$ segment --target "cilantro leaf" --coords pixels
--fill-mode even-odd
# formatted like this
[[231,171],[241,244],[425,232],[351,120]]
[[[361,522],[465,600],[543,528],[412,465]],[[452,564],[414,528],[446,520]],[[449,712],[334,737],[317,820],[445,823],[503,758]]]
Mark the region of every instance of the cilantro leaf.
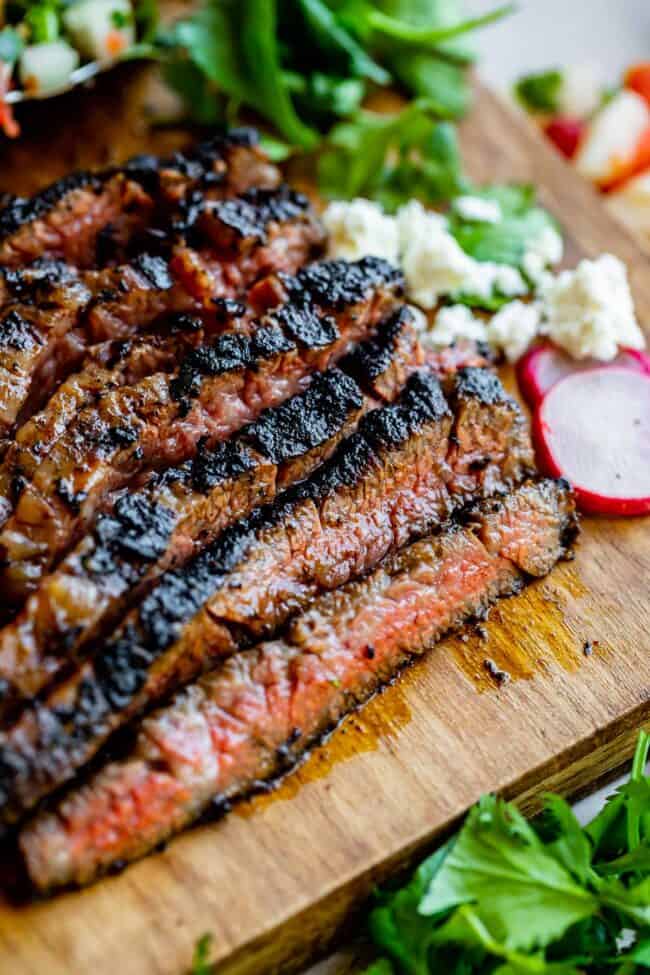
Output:
[[428,972],[428,954],[434,934],[430,919],[422,916],[418,910],[418,906],[449,852],[449,846],[443,846],[420,865],[407,885],[394,893],[380,895],[380,904],[370,913],[369,926],[374,942],[403,967],[405,971],[417,975]]
[[432,915],[466,904],[475,904],[476,915],[493,937],[510,949],[529,950],[537,946],[545,946],[563,934],[570,925],[595,913],[599,904],[594,895],[580,886],[554,857],[548,854],[536,833],[515,809],[496,798],[486,797],[472,810],[456,842],[430,886],[419,907],[421,914]]
[[498,223],[481,223],[466,221],[453,214],[450,223],[450,230],[464,251],[479,261],[492,261],[521,268],[524,257],[532,241],[537,240],[546,229],[556,229],[556,223],[546,211],[537,207],[532,207],[526,211],[510,215],[506,213]]
[[437,121],[426,100],[414,102],[395,115],[382,115],[364,110],[352,119],[333,127],[319,163],[319,181],[324,194],[331,197],[350,198],[361,195],[379,200],[390,212],[410,197],[417,196],[430,202],[446,199],[464,189],[467,184],[463,175],[455,131],[451,126]]
[[545,845],[546,852],[554,856],[581,884],[587,884],[594,878],[591,862],[592,848],[586,835],[571,808],[566,801],[557,795],[548,794],[544,796],[543,824],[547,833],[553,837]]

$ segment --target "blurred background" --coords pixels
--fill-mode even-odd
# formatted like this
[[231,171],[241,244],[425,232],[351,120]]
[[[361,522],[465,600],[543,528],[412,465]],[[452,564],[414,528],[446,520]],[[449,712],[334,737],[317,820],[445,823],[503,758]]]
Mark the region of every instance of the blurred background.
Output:
[[[480,54],[480,75],[491,84],[504,89],[519,75],[545,70],[549,67],[588,62],[601,74],[604,82],[613,84],[630,63],[647,59],[650,36],[650,3],[646,0],[519,0],[518,13],[476,34],[476,44]],[[494,8],[492,0],[470,0],[469,9],[479,14]]]

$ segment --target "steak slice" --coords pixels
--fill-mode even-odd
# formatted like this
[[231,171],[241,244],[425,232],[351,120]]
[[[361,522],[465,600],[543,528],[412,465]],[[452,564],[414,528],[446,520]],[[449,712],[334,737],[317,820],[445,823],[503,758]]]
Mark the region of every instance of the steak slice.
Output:
[[83,656],[88,645],[118,621],[121,614],[144,596],[164,570],[187,561],[194,551],[207,544],[230,524],[272,498],[285,486],[309,475],[355,427],[366,405],[358,384],[335,368],[316,376],[306,391],[263,413],[258,420],[242,430],[236,438],[211,449],[200,448],[193,460],[154,475],[137,491],[120,494],[108,510],[100,514],[91,530],[32,594],[16,619],[0,632],[0,677],[2,681],[2,710],[39,692],[57,673]]
[[109,735],[133,716],[214,662],[276,631],[317,596],[365,573],[392,551],[435,528],[470,496],[491,493],[517,482],[532,468],[532,450],[522,415],[493,373],[468,367],[452,379],[447,401],[436,378],[427,373],[413,375],[395,404],[368,413],[357,430],[312,477],[231,527],[183,568],[166,573],[140,606],[130,612],[95,659],[83,664],[43,702],[36,702],[2,741],[0,787],[5,792],[5,817],[11,818],[70,777],[93,756]]
[[325,369],[348,351],[351,344],[368,336],[394,303],[401,286],[401,275],[384,261],[368,258],[356,263],[328,262],[301,270],[295,277],[282,278],[290,300],[267,316],[251,336],[225,334],[212,345],[195,349],[185,357],[175,377],[158,372],[135,385],[109,391],[95,403],[81,411],[25,486],[12,513],[0,533],[0,587],[6,608],[20,604],[62,554],[73,544],[93,518],[108,492],[149,467],[159,468],[191,458],[203,437],[212,443],[223,440],[262,412],[306,387],[312,373]]
[[[105,515],[31,595],[17,617],[0,632],[0,678],[3,691],[0,702],[1,714],[40,690],[127,610],[168,566],[185,562],[198,542],[202,546],[227,525],[288,486],[307,477],[357,425],[360,415],[373,405],[373,399],[360,391],[374,394],[377,376],[383,373],[383,397],[394,401],[409,375],[425,360],[414,334],[410,311],[402,306],[382,324],[376,336],[358,347],[362,352],[354,368],[359,385],[336,369],[317,375],[307,389],[280,406],[262,413],[259,419],[242,430],[236,440],[211,450],[201,449],[194,460],[150,477],[132,500],[120,496],[113,505],[107,538]],[[132,539],[135,512],[143,525],[155,521],[162,551],[148,547],[144,554]],[[230,510],[224,510],[228,493],[242,492]],[[445,350],[436,355],[443,371],[448,369],[448,354]],[[250,490],[250,478],[257,478],[258,495]],[[435,356],[429,356],[428,369],[435,371]],[[474,362],[478,355],[471,349],[466,359]],[[122,543],[118,525],[123,524],[126,541]],[[403,341],[395,342],[397,322]],[[410,329],[414,341],[405,341]]]
[[[177,313],[199,314],[214,326],[223,318],[223,299],[241,299],[256,280],[272,271],[294,272],[316,253],[323,240],[323,231],[305,197],[283,186],[273,191],[250,193],[244,198],[211,204],[210,227],[215,240],[222,234],[224,243],[219,249],[195,249],[184,243],[176,243],[168,256],[143,252],[124,265],[80,273],[50,262],[49,279],[42,264],[36,283],[23,303],[6,305],[0,320],[0,436],[8,436],[16,423],[40,407],[56,384],[80,364],[87,348],[95,343],[132,336]],[[34,277],[13,272],[5,277],[6,286],[25,294]],[[231,214],[219,215],[226,206],[246,209],[248,223],[233,229]],[[250,237],[250,226],[256,227],[256,235]]]
[[83,268],[123,258],[132,238],[139,236],[152,221],[159,225],[168,221],[170,214],[185,210],[191,205],[193,193],[202,190],[217,196],[241,193],[253,186],[272,187],[279,182],[279,172],[258,149],[256,133],[251,130],[233,130],[230,134],[200,145],[186,153],[178,153],[167,160],[145,155],[131,160],[122,167],[94,173],[82,172],[72,173],[29,198],[12,197],[0,212],[0,266],[19,267],[42,257],[62,259]]
[[[13,441],[9,444],[0,463],[0,525],[4,524],[15,506],[20,495],[39,465],[81,410],[95,402],[107,391],[134,384],[147,376],[157,372],[173,372],[188,351],[204,343],[210,332],[199,319],[188,316],[170,318],[165,334],[154,334],[123,341],[104,342],[92,347],[86,355],[84,369],[73,374],[58,387],[43,409],[20,426]],[[239,318],[234,324],[239,327]]]
[[466,512],[461,522],[446,525],[439,534],[410,545],[365,579],[319,597],[302,617],[290,624],[284,637],[238,654],[175,696],[171,703],[145,718],[127,758],[109,763],[49,812],[39,814],[20,833],[20,844],[32,882],[43,892],[62,885],[87,883],[113,864],[136,859],[196,819],[214,802],[221,807],[251,791],[257,783],[285,773],[319,738],[449,631],[484,613],[498,598],[518,593],[528,579],[543,576],[565,555],[576,534],[575,506],[567,485],[560,481],[528,482],[506,497],[484,501]]

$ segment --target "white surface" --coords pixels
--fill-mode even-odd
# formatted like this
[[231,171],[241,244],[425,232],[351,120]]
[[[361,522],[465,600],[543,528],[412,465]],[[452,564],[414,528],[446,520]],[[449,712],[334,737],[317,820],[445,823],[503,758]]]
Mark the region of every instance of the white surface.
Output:
[[[605,83],[616,83],[625,67],[635,60],[647,60],[650,55],[650,2],[646,0],[519,0],[517,12],[506,19],[482,31],[476,43],[480,54],[480,73],[485,80],[500,88],[507,87],[513,78],[523,73],[574,63],[594,64]],[[466,0],[472,12],[487,12],[497,5],[496,0]]]

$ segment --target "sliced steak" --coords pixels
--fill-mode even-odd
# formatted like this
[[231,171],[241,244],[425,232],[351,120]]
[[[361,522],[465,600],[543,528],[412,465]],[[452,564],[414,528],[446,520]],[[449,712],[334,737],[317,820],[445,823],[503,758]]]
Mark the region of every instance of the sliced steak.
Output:
[[92,348],[86,355],[84,368],[73,374],[59,386],[42,410],[20,426],[13,441],[9,444],[0,463],[0,525],[4,524],[11,513],[20,495],[39,465],[81,410],[95,402],[107,391],[134,384],[147,376],[157,372],[173,372],[188,351],[204,343],[210,334],[200,319],[188,316],[179,316],[169,320],[169,327],[164,334],[141,336],[131,340],[100,343]]
[[447,400],[436,377],[418,373],[411,377],[396,403],[368,413],[354,433],[311,478],[231,527],[182,569],[166,573],[138,608],[131,611],[94,660],[86,662],[43,702],[36,702],[4,739],[0,761],[7,819],[29,806],[84,765],[117,727],[166,693],[189,680],[214,661],[275,632],[313,598],[367,572],[389,553],[433,529],[469,497],[492,492],[518,482],[532,467],[532,451],[522,414],[492,373],[468,367],[451,380]]
[[[188,247],[186,243],[174,244],[170,254],[141,253],[127,264],[79,274],[58,264],[50,264],[49,290],[42,264],[36,297],[34,285],[22,304],[7,304],[0,319],[0,436],[9,436],[16,422],[38,409],[58,382],[79,365],[88,346],[111,339],[128,338],[178,313],[199,314],[215,327],[223,317],[223,302],[244,298],[250,286],[262,276],[275,271],[294,272],[316,253],[323,240],[323,232],[306,198],[284,187],[212,205],[210,224],[214,238],[223,233],[224,243],[220,250]],[[219,207],[246,208],[249,223],[235,228],[229,214],[221,218]],[[29,283],[15,284],[17,273],[5,274],[6,286],[25,294]],[[250,226],[256,227],[256,236],[250,237]]]
[[93,528],[30,597],[17,618],[0,632],[0,677],[2,681],[2,711],[41,690],[57,672],[81,658],[88,645],[145,595],[160,575],[171,566],[183,564],[198,549],[214,539],[225,527],[274,497],[279,490],[311,473],[356,426],[366,403],[357,383],[335,368],[316,376],[306,391],[265,412],[234,439],[210,449],[201,447],[193,460],[151,476],[139,490],[121,494],[106,512],[100,514]]
[[279,172],[257,148],[256,134],[249,130],[239,130],[196,147],[188,153],[178,153],[171,158],[139,157],[118,168],[95,173],[83,172],[73,173],[29,198],[12,197],[0,212],[0,266],[19,267],[42,257],[62,259],[83,268],[123,258],[129,242],[151,223],[160,224],[185,205],[190,206],[193,193],[198,190],[221,196],[241,193],[253,186],[271,187],[279,183]]
[[251,336],[228,334],[186,355],[175,377],[159,372],[135,385],[107,392],[97,403],[81,411],[23,489],[14,510],[0,533],[0,584],[5,606],[19,605],[61,555],[77,540],[110,490],[116,489],[147,466],[159,468],[191,458],[202,437],[213,443],[223,440],[270,406],[274,406],[305,387],[311,374],[328,367],[346,353],[354,342],[366,338],[386,314],[401,289],[401,275],[386,262],[370,258],[354,264],[333,261],[307,267],[294,277],[284,277],[282,285],[291,299],[267,316]]
[[543,481],[524,485],[505,498],[483,502],[439,534],[413,544],[363,580],[318,598],[307,612],[292,623],[283,638],[237,655],[180,693],[167,705],[144,720],[130,755],[107,765],[49,812],[40,814],[21,831],[20,844],[32,882],[43,892],[62,885],[87,883],[113,864],[141,856],[200,816],[213,801],[227,808],[227,803],[249,792],[257,783],[283,773],[351,710],[360,705],[414,657],[425,652],[447,632],[484,613],[495,600],[518,592],[530,577],[543,577],[566,552],[576,533],[573,500],[565,483]]

